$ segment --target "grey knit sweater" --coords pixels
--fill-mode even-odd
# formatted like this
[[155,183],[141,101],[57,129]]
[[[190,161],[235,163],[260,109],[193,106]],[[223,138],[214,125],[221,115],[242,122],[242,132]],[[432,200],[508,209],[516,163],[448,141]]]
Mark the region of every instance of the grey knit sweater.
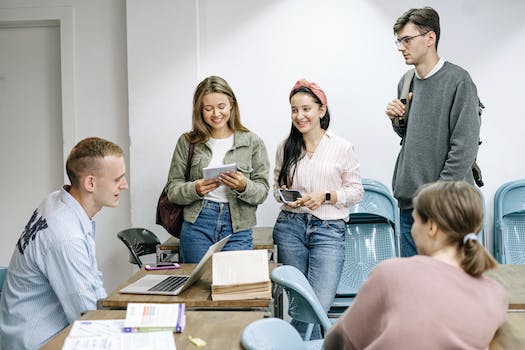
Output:
[[[413,95],[410,108],[406,135],[399,153],[394,171],[392,184],[394,194],[400,208],[405,209],[413,207],[411,201],[417,189],[423,184],[439,180],[465,180],[474,184],[471,167],[477,155],[480,126],[480,119],[478,113],[478,100],[476,87],[467,71],[458,66],[446,61],[442,68],[429,78],[421,80],[414,76],[412,89]],[[398,85],[398,97],[402,88],[404,77],[402,77]],[[399,135],[399,131],[394,125],[394,129]]]

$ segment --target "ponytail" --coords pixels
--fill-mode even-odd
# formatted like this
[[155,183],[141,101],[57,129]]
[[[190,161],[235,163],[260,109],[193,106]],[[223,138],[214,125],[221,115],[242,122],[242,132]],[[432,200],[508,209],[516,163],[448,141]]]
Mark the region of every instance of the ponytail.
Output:
[[[470,233],[465,235],[458,247],[461,267],[467,273],[472,276],[477,277],[481,276],[486,271],[494,268],[498,265],[494,259],[482,245],[478,240],[476,234]],[[475,239],[468,239],[470,235],[474,235]]]

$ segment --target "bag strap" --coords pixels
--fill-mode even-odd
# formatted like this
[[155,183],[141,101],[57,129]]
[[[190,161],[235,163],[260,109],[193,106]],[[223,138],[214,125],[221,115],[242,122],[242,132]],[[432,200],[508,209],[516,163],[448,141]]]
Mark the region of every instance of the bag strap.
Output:
[[195,145],[194,143],[190,143],[189,147],[188,156],[185,172],[185,180],[186,182],[189,181],[190,177],[191,164],[194,152]]
[[408,100],[408,96],[410,91],[410,87],[414,76],[415,74],[415,68],[413,68],[406,72],[404,77],[404,81],[400,97],[401,102],[402,101],[404,100],[405,108],[405,112],[404,116],[405,120],[405,124],[407,124],[408,120],[408,114],[410,106],[410,104]]

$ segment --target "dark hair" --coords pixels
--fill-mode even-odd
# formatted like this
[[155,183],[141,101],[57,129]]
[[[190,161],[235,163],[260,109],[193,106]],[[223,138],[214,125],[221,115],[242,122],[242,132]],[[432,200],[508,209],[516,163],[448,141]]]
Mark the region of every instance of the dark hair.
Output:
[[192,131],[185,135],[191,143],[195,143],[209,140],[212,133],[212,127],[205,123],[202,117],[202,100],[205,95],[213,93],[220,93],[226,95],[232,107],[230,118],[228,121],[228,127],[233,131],[250,131],[245,127],[243,126],[240,120],[240,112],[236,97],[232,89],[229,85],[223,78],[216,76],[209,76],[199,83],[194,93],[193,102],[192,125]]
[[[305,156],[305,146],[303,137],[300,131],[292,124],[290,133],[284,144],[283,157],[283,163],[278,178],[278,185],[280,186],[284,185],[291,188],[297,162]],[[298,93],[304,93],[309,95],[313,98],[314,102],[320,106],[323,105],[320,99],[308,88],[304,86],[302,86],[292,91],[290,95],[290,101],[293,96]],[[326,113],[320,121],[320,125],[323,130],[327,130],[330,123],[330,115],[328,107],[326,105]]]
[[66,163],[66,171],[71,184],[74,187],[79,187],[80,183],[80,177],[86,173],[95,171],[99,169],[98,159],[113,155],[122,157],[123,151],[117,144],[97,137],[91,137],[82,140],[75,145],[68,156]]
[[396,34],[409,22],[414,24],[419,30],[420,34],[423,34],[424,32],[433,31],[436,35],[436,39],[435,46],[437,50],[440,34],[440,30],[439,15],[433,8],[429,7],[424,7],[419,9],[412,8],[404,13],[398,18],[393,27],[394,34]]
[[487,270],[495,267],[497,263],[480,243],[475,240],[468,240],[464,243],[464,238],[467,234],[479,232],[483,225],[483,200],[479,191],[471,185],[464,181],[441,181],[425,185],[419,189],[413,200],[414,209],[424,222],[431,220],[447,235],[447,244],[451,245],[456,247],[461,267],[470,275],[477,277]]

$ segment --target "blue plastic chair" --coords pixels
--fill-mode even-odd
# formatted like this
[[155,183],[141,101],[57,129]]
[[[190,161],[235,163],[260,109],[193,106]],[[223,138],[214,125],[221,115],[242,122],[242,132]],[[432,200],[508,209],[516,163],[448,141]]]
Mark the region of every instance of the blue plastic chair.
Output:
[[253,322],[246,327],[243,332],[241,338],[241,342],[245,350],[289,350],[291,349],[302,350],[312,349],[307,346],[307,342],[304,342],[295,328],[287,322],[278,318],[265,318]]
[[525,264],[525,179],[508,182],[500,186],[496,192],[494,199],[494,253],[497,260],[503,264]]
[[477,188],[481,196],[483,204],[483,224],[482,228],[478,234],[478,238],[480,243],[485,247],[486,247],[486,236],[485,232],[487,227],[487,223],[486,206],[484,196],[480,189],[478,188]]
[[350,208],[350,219],[347,225],[345,240],[345,260],[342,274],[335,298],[329,313],[330,318],[338,318],[353,301],[361,286],[375,266],[381,261],[398,256],[399,248],[399,212],[396,202],[385,185],[375,180],[366,178],[362,180],[365,193],[362,201]]
[[0,267],[0,295],[1,295],[5,278],[7,273],[7,267]]
[[[282,287],[286,292],[289,300],[288,313],[293,319],[310,324],[303,340],[309,340],[313,329],[314,324],[320,324],[326,333],[332,325],[326,313],[311,286],[302,272],[293,266],[289,265],[276,267],[271,273],[271,279],[277,285]],[[312,341],[317,343],[322,344],[322,340]]]

